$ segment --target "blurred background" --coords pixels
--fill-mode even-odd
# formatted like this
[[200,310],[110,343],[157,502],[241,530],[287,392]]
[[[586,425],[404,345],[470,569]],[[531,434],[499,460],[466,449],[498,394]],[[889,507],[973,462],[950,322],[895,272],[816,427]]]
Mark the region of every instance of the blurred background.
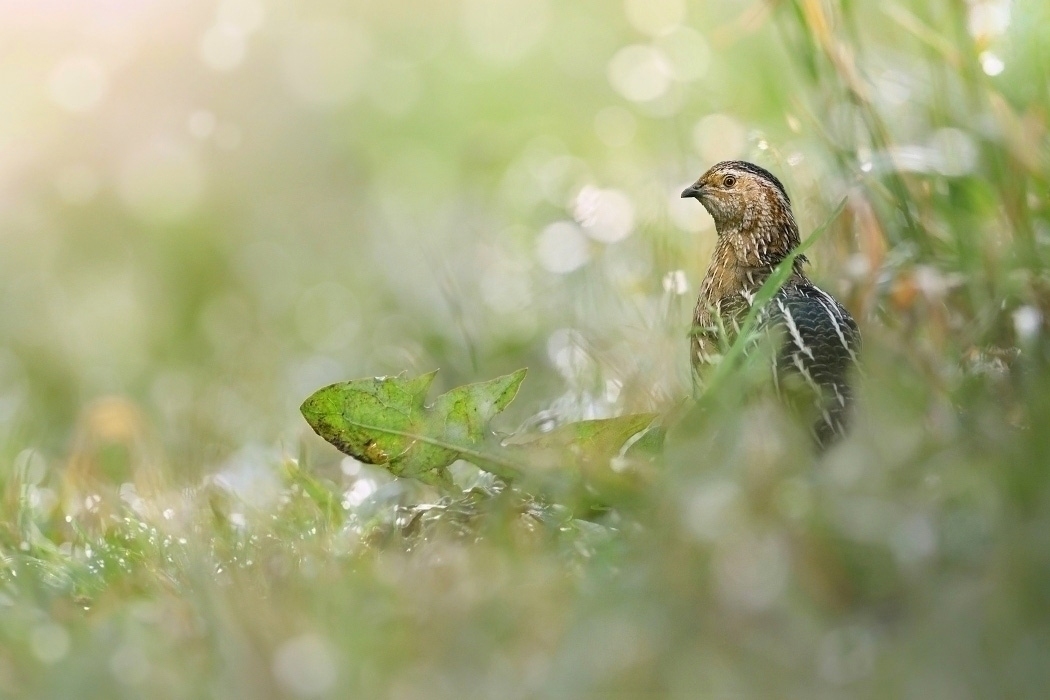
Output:
[[[801,162],[803,144],[778,113],[765,124],[780,79],[772,69],[748,69],[741,85],[718,77],[734,61],[694,27],[716,21],[739,33],[757,8],[689,20],[685,5],[677,1],[557,8],[546,2],[270,3],[230,0],[220,3],[5,3],[3,24],[2,123],[4,419],[50,452],[61,452],[79,413],[96,397],[124,396],[154,428],[169,457],[191,472],[253,440],[271,444],[301,427],[296,406],[311,390],[340,378],[439,368],[448,385],[529,364],[534,405],[585,369],[565,364],[572,349],[592,344],[611,355],[610,382],[645,372],[645,383],[671,393],[666,366],[685,359],[680,334],[713,232],[701,209],[675,198],[682,184],[722,157],[755,155],[770,148],[765,131]],[[590,397],[571,410],[608,413],[602,386],[576,386]],[[650,336],[674,327],[674,347],[655,346]],[[668,308],[667,288],[686,303]]]
[[[1044,338],[1050,305],[1050,7],[1042,0],[726,0],[715,4],[682,0],[296,0],[0,0],[0,481],[5,493],[0,560],[0,693],[53,697],[432,697],[1036,697],[1050,679],[1050,437],[1050,355]],[[689,394],[686,331],[715,232],[703,208],[678,193],[713,163],[730,157],[757,161],[785,181],[805,236],[846,203],[810,256],[815,279],[849,306],[865,333],[865,373],[855,434],[814,466],[776,410],[727,394],[714,414],[684,421],[655,477],[615,516],[595,524],[535,503],[444,501],[346,459],[311,435],[297,407],[317,387],[347,378],[438,369],[440,390],[529,366],[522,392],[497,427],[667,410]],[[305,485],[302,469],[322,476],[339,514]],[[429,498],[438,510],[402,512]]]

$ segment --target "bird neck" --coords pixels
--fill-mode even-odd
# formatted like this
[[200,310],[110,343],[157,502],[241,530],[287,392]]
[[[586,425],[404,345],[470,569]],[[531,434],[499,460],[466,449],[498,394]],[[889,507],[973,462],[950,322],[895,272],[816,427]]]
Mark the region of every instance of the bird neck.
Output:
[[[743,292],[752,293],[762,286],[775,269],[791,252],[798,244],[798,232],[791,221],[791,230],[774,233],[754,229],[746,230],[739,227],[717,227],[718,239],[707,273],[701,287],[701,295],[714,299],[723,298]],[[788,283],[806,280],[803,267],[807,259],[800,255],[793,262],[793,273]]]
[[752,268],[767,268],[771,270],[786,258],[799,244],[799,234],[793,223],[780,227],[773,227],[767,222],[754,227],[730,226],[716,228],[718,236],[715,255],[721,254],[727,262],[731,261],[734,265]]
[[752,268],[773,268],[791,253],[800,243],[799,231],[789,206],[770,197],[765,198],[746,208],[741,217],[731,220],[715,221],[720,245],[724,242],[732,247],[733,256],[737,264]]

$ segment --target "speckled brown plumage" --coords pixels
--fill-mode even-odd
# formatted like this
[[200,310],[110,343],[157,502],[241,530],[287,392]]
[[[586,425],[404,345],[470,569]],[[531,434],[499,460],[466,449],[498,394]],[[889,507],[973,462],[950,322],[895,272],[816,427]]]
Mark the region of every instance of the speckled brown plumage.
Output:
[[[707,366],[720,361],[725,348],[734,341],[758,291],[774,269],[801,241],[787,192],[778,179],[763,168],[740,160],[718,163],[681,194],[698,199],[714,219],[718,238],[712,260],[703,280],[695,312],[691,343],[693,367],[701,379]],[[861,337],[853,318],[836,300],[813,284],[804,273],[805,256],[795,258],[791,275],[774,297],[759,313],[759,331],[778,334],[773,380],[779,392],[789,385],[800,388],[803,398],[817,416],[812,430],[821,445],[844,431],[852,399],[849,378]],[[800,391],[792,390],[793,403],[798,404]]]

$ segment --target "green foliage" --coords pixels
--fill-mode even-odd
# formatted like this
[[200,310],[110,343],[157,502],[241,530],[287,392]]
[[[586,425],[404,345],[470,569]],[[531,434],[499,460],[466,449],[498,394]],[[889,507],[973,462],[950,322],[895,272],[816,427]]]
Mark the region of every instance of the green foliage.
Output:
[[[408,379],[404,376],[352,380],[324,387],[305,399],[300,411],[314,431],[339,450],[367,464],[382,465],[393,475],[453,488],[448,469],[455,460],[464,459],[507,480],[518,480],[549,495],[556,490],[564,497],[585,485],[604,493],[623,477],[629,462],[625,456],[631,440],[651,426],[657,414],[649,413],[568,423],[545,433],[512,436],[500,444],[490,439],[489,422],[513,400],[526,373],[525,368],[504,376],[451,389],[428,406],[424,403],[436,371]],[[313,494],[317,486],[304,474],[303,487]],[[651,453],[660,443],[651,439],[645,443]],[[319,503],[327,500],[318,494]]]
[[436,371],[410,379],[404,377],[361,379],[331,385],[314,392],[302,405],[301,412],[313,429],[335,447],[367,464],[385,465],[394,475],[416,478],[430,483],[451,484],[447,469],[456,459],[477,454],[475,448],[486,436],[489,422],[512,401],[527,370],[522,370],[488,381],[458,387],[439,396],[431,407],[424,404]]

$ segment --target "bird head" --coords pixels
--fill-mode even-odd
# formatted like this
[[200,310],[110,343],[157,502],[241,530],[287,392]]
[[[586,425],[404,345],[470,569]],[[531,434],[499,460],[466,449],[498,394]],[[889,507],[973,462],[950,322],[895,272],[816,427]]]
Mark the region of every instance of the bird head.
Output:
[[744,161],[724,161],[713,166],[696,181],[682,192],[681,198],[697,198],[714,219],[718,233],[735,228],[747,228],[749,223],[761,221],[770,217],[791,217],[790,200],[783,185],[774,175],[763,168]]

